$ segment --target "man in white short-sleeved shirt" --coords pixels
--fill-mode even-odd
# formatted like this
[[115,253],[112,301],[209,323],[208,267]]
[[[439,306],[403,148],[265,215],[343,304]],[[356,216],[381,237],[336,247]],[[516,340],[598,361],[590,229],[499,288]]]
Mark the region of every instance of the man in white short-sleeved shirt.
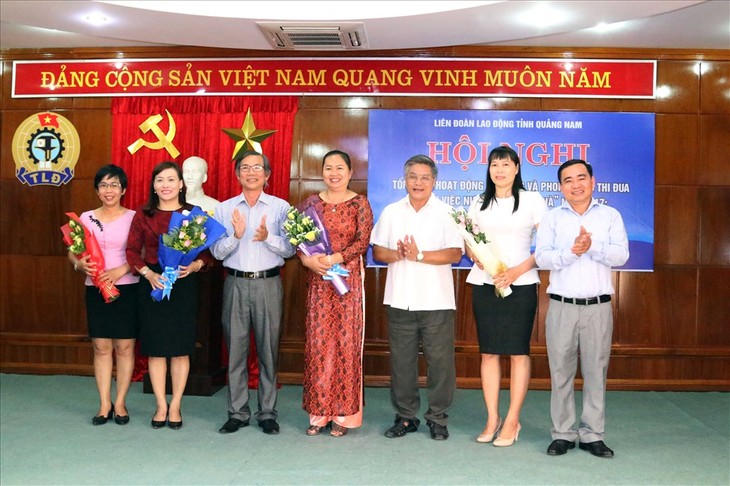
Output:
[[432,194],[437,176],[437,169],[433,160],[424,155],[415,155],[403,165],[408,196],[385,207],[374,228],[371,237],[374,259],[388,264],[384,302],[387,307],[391,361],[391,400],[396,412],[395,424],[385,432],[386,437],[395,438],[417,430],[420,422],[417,416],[420,406],[420,396],[418,386],[418,356],[420,342],[427,363],[428,407],[425,416],[433,440],[444,440],[448,438],[446,411],[451,407],[456,386],[454,352],[454,325],[455,303],[452,263],[460,262],[463,252],[463,239],[451,226],[449,212],[451,208]]

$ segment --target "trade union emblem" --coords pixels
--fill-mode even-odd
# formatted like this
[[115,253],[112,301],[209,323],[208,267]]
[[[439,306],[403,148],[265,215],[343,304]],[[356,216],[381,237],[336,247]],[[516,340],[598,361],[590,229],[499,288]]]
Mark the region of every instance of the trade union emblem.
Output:
[[16,168],[16,176],[21,182],[30,186],[41,185],[49,185],[58,186],[68,183],[74,176],[74,169],[80,154],[80,141],[78,133],[69,120],[59,114],[50,112],[44,112],[35,114],[25,119],[16,130],[12,143],[12,153]]

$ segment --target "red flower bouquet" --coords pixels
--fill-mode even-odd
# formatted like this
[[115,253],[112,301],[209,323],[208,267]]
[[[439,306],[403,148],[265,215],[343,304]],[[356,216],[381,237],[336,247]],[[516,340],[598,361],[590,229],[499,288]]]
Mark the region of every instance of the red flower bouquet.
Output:
[[91,278],[94,285],[98,288],[106,303],[110,303],[118,298],[120,294],[118,289],[112,283],[103,283],[100,279],[100,275],[105,268],[105,264],[104,257],[98,242],[92,232],[86,228],[80,220],[76,213],[65,213],[69,218],[69,223],[61,227],[61,231],[63,235],[63,241],[69,251],[73,253],[78,259],[90,255],[89,261],[95,264],[96,272]]

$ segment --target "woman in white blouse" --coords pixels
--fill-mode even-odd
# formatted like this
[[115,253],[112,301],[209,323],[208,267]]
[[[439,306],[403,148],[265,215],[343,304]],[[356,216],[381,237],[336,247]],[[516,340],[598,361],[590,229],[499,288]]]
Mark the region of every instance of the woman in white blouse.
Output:
[[[531,241],[540,219],[546,211],[546,203],[539,193],[526,191],[521,178],[519,157],[513,149],[501,145],[490,152],[485,192],[473,200],[468,214],[485,234],[493,251],[498,254],[509,269],[495,275],[489,275],[477,259],[466,280],[473,286],[473,305],[481,356],[481,380],[488,416],[486,427],[477,438],[477,442],[486,443],[492,442],[497,447],[511,446],[518,439],[520,430],[519,418],[528,387],[530,375],[530,342],[537,304],[537,286],[539,278],[534,257],[531,252]],[[510,403],[508,412],[503,420],[500,416],[498,407],[501,375],[500,355],[509,355],[511,368]],[[495,289],[510,287],[513,293],[503,298],[498,296]],[[467,249],[468,256],[474,260],[475,256]]]

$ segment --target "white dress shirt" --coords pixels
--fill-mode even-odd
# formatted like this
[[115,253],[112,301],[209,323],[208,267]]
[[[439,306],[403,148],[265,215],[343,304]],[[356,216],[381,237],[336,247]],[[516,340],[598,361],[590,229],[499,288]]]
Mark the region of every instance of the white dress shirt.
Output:
[[[448,248],[460,248],[463,252],[463,240],[451,223],[449,213],[452,208],[432,194],[424,207],[417,211],[411,206],[408,196],[387,206],[383,211],[373,229],[370,243],[389,249],[396,249],[398,240],[403,240],[406,235],[413,236],[420,252],[433,251]],[[404,310],[418,311],[456,309],[455,301],[452,264],[435,265],[406,260],[389,263],[383,304]]]

